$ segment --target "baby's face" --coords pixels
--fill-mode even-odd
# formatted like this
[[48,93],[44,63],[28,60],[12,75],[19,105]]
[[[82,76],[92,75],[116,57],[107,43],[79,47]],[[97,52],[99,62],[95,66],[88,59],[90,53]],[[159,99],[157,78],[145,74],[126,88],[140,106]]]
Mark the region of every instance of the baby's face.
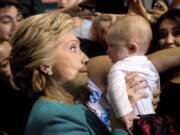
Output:
[[142,39],[142,37],[146,37],[143,32],[148,29],[147,25],[143,21],[139,20],[137,22],[141,24],[138,24],[134,22],[138,20],[134,20],[137,19],[141,19],[141,18],[134,16],[126,16],[118,20],[113,24],[111,25],[106,37],[106,39],[108,46],[108,53],[113,62],[120,60],[129,56],[136,55],[140,55],[144,54],[143,49],[143,47],[141,50],[140,45],[143,44],[144,46],[146,45],[144,39]]
[[127,57],[130,56],[128,46],[127,48],[127,43],[125,41],[122,41],[118,42],[118,44],[114,44],[108,43],[108,48],[107,52],[113,63],[115,63],[119,60],[123,60],[122,59]]
[[114,27],[113,23],[112,26],[109,30],[107,34],[106,39],[108,45],[108,49],[107,52],[113,63],[117,62],[118,60],[122,60],[122,59],[127,57],[130,56],[128,47],[127,36],[125,33],[127,33],[127,30],[124,30],[123,27],[123,23],[120,23],[120,25]]

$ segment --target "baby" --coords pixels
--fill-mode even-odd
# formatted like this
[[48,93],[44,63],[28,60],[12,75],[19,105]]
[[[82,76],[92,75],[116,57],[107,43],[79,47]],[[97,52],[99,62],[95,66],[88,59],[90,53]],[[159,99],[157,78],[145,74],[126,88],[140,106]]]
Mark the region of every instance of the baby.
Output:
[[[150,44],[152,37],[152,33],[151,28],[149,24],[143,17],[135,15],[128,15],[123,17],[115,22],[110,28],[107,34],[108,54],[114,64],[111,68],[108,77],[108,90],[107,94],[108,94],[109,101],[116,116],[124,125],[128,130],[132,127],[134,119],[138,119],[137,115],[146,115],[155,114],[152,103],[152,91],[159,88],[159,76],[157,71],[153,64],[146,58],[145,54]],[[131,105],[133,104],[128,98],[126,91],[125,78],[124,80],[125,75],[130,72],[138,72],[144,77],[148,84],[148,87],[143,89],[139,90],[148,94],[149,96],[146,98],[138,100],[137,104],[133,106]]]

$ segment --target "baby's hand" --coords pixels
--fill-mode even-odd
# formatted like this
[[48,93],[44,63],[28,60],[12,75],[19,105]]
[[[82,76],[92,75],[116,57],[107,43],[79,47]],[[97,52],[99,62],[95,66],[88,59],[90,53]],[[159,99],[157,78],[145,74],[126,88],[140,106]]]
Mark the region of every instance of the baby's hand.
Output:
[[126,114],[128,115],[124,115],[124,116],[120,118],[120,122],[124,125],[131,135],[131,133],[133,125],[133,121],[137,119],[139,119],[139,117],[135,115],[131,114]]

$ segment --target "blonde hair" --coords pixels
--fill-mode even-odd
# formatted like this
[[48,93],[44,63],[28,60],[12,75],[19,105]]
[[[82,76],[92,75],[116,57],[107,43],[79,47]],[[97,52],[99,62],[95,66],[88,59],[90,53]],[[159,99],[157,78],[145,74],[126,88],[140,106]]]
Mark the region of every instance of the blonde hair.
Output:
[[42,93],[47,86],[47,80],[51,78],[50,77],[44,73],[39,70],[39,66],[42,65],[49,65],[53,64],[54,60],[55,51],[58,46],[56,42],[62,40],[63,40],[64,32],[65,31],[69,30],[75,27],[73,21],[73,20],[69,15],[61,13],[58,11],[53,11],[55,12],[46,13],[33,16],[30,17],[24,20],[18,25],[15,33],[12,38],[12,46],[13,44],[12,55],[10,61],[12,72],[14,76],[14,81],[17,86],[17,87],[31,95],[36,95],[34,94]]
[[152,39],[152,32],[150,24],[142,17],[137,15],[128,15],[124,17],[123,17],[118,20],[112,25],[111,24],[110,29],[107,35],[107,41],[108,43],[118,45],[118,42],[121,40],[125,41],[128,44],[126,45],[130,45],[128,43],[132,42],[136,42],[139,46],[140,52],[145,54],[148,49]]

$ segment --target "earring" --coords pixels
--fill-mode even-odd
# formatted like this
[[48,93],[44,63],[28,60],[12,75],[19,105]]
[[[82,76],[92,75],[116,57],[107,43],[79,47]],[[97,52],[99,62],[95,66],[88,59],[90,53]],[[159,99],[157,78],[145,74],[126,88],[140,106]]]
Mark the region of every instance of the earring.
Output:
[[53,74],[52,70],[50,70],[52,69],[48,70],[47,74],[50,76],[54,75]]

